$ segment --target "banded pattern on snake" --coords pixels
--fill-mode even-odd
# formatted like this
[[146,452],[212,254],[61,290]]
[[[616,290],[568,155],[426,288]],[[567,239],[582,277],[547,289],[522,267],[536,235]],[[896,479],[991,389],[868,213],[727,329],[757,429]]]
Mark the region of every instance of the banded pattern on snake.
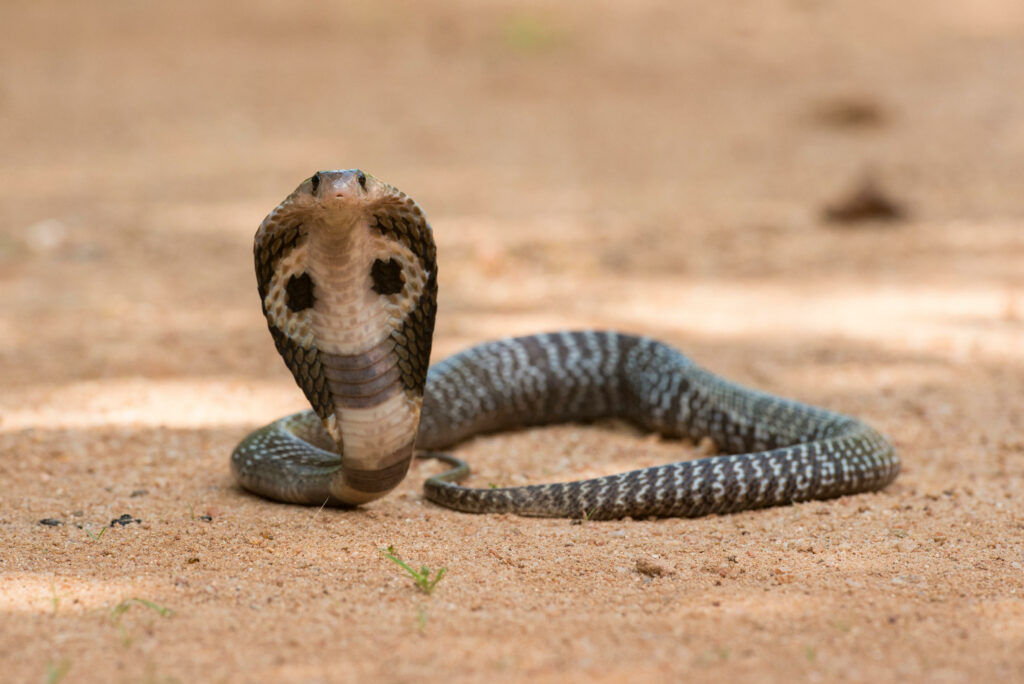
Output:
[[711,439],[722,454],[577,482],[476,490],[456,484],[468,474],[468,466],[450,455],[429,453],[456,467],[425,482],[425,497],[438,504],[466,512],[603,519],[630,516],[702,516],[882,489],[898,475],[900,461],[890,444],[874,429],[855,419],[739,386],[704,370],[674,349],[655,340],[607,331],[560,332],[488,342],[457,354],[427,370],[436,308],[436,253],[430,228],[419,206],[402,192],[357,170],[321,172],[308,179],[263,221],[255,240],[257,280],[265,314],[276,345],[315,410],[285,417],[248,435],[232,453],[232,469],[243,488],[274,499],[305,504],[357,505],[381,497],[403,480],[415,450],[430,452],[448,448],[473,435],[528,426],[618,417],[670,438]]

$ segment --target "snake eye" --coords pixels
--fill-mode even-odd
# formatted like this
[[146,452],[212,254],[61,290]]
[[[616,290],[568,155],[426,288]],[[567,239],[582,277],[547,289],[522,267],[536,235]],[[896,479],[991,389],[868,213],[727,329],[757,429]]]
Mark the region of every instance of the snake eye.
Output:
[[364,191],[366,189],[366,175],[361,170],[357,170],[357,178],[358,182]]
[[316,193],[319,187],[321,181],[319,171],[310,178],[311,182],[312,192]]

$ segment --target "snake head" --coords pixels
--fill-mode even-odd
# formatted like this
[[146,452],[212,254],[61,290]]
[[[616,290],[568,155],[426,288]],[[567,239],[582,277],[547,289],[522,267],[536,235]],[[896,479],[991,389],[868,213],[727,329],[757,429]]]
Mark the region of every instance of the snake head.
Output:
[[257,279],[264,312],[276,347],[343,457],[337,497],[357,503],[385,494],[403,478],[412,454],[429,359],[436,307],[436,251],[430,227],[417,203],[397,189],[357,169],[318,172],[306,180],[265,218],[256,234],[254,249]]
[[304,181],[291,196],[296,207],[336,224],[356,219],[370,207],[395,194],[396,190],[387,184],[358,169],[319,171]]

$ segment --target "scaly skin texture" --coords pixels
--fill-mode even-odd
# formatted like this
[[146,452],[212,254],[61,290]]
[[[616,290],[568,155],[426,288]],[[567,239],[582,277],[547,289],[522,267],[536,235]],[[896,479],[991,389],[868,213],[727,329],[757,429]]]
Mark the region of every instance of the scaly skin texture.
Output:
[[404,477],[414,447],[430,452],[448,448],[473,435],[527,426],[617,417],[670,438],[711,438],[723,454],[584,481],[493,489],[473,489],[457,485],[469,468],[451,455],[430,453],[457,467],[426,482],[425,496],[433,502],[465,512],[602,519],[629,516],[702,516],[881,489],[896,477],[901,463],[890,444],[874,430],[853,418],[748,389],[719,378],[659,341],[608,331],[561,332],[488,342],[446,359],[426,372],[436,301],[435,251],[430,229],[417,205],[393,188],[354,171],[321,172],[319,182],[306,181],[265,220],[256,237],[256,264],[260,295],[276,345],[315,410],[283,418],[246,436],[232,455],[232,469],[244,488],[285,502],[353,506],[384,495]]
[[430,369],[417,445],[424,449],[443,449],[474,434],[523,426],[617,417],[670,438],[711,438],[724,454],[577,482],[492,489],[469,489],[449,482],[448,474],[429,479],[425,488],[427,499],[465,512],[512,512],[525,515],[603,519],[630,516],[700,516],[845,495],[882,488],[897,476],[900,462],[890,444],[872,428],[852,418],[738,386],[709,373],[672,348],[654,340],[606,331],[581,331],[530,336],[487,343],[453,356]]

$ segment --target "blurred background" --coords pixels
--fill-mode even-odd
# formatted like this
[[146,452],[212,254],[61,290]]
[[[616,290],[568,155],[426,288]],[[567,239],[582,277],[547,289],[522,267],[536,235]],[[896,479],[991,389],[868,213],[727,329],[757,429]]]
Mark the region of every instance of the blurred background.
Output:
[[[259,317],[248,244],[258,223],[297,183],[317,169],[360,167],[407,191],[425,207],[440,244],[439,354],[479,339],[552,327],[610,325],[696,342],[751,338],[789,348],[822,334],[912,350],[940,341],[955,350],[1006,344],[955,326],[966,319],[1020,320],[1024,200],[1019,178],[1024,154],[1024,6],[1014,0],[923,2],[768,0],[719,7],[699,2],[311,2],[302,4],[257,0],[240,9],[225,3],[8,3],[2,10],[0,105],[0,285],[0,367],[7,385],[110,376],[281,372]],[[882,195],[882,211],[832,222],[867,181]]]
[[[1024,614],[1020,611],[1024,429],[1024,4],[1019,0],[819,0],[515,2],[511,0],[163,2],[38,0],[0,3],[0,530],[6,540],[0,564],[0,654],[20,682],[62,665],[100,680],[156,678],[148,667],[189,680],[422,676],[445,664],[473,677],[532,665],[534,672],[665,675],[716,664],[748,676],[910,678],[941,665],[951,681],[985,681],[1021,672]],[[422,503],[420,465],[395,494],[352,516],[267,504],[234,488],[226,457],[246,431],[306,404],[274,349],[256,296],[251,237],[264,216],[313,171],[359,167],[405,190],[425,208],[438,241],[440,297],[434,360],[491,337],[573,327],[608,327],[660,337],[733,380],[863,417],[889,435],[904,459],[901,478],[883,494],[725,518],[586,526],[453,515]],[[479,440],[463,448],[479,486],[570,479],[680,458],[680,447],[627,432],[566,427]],[[446,649],[414,632],[409,599],[375,549],[393,542],[423,561],[453,571],[429,617]],[[145,596],[178,612],[124,650],[106,615],[124,596]],[[655,581],[630,570],[636,553],[667,552],[680,575]],[[126,512],[144,521],[96,540],[95,530]]]

